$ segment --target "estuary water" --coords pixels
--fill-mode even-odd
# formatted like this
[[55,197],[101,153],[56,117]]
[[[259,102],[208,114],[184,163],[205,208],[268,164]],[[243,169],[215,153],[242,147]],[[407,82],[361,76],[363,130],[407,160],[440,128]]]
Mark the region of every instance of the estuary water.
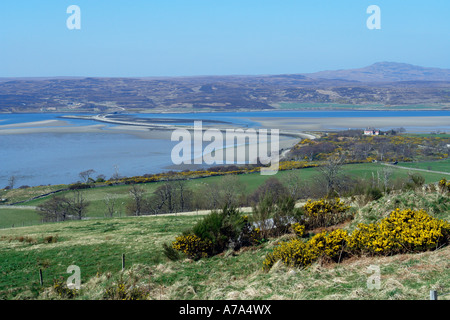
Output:
[[[65,184],[79,181],[79,172],[91,169],[95,170],[94,178],[101,174],[109,178],[117,171],[123,176],[133,176],[166,171],[172,165],[171,151],[178,142],[173,142],[166,138],[143,138],[137,134],[125,133],[110,133],[115,125],[91,120],[69,119],[59,117],[68,114],[0,114],[0,189],[8,184],[8,177],[16,176],[16,187],[24,185],[32,186],[52,184]],[[222,126],[228,124],[245,128],[258,127],[259,123],[255,119],[277,120],[282,118],[299,119],[310,119],[314,118],[329,119],[331,125],[333,118],[402,117],[450,117],[450,111],[440,111],[280,111],[246,112],[195,113],[161,114],[133,114],[127,115],[135,118],[156,119],[159,123],[169,118],[171,124],[192,125],[194,120],[201,120],[210,122],[219,121]],[[1,134],[7,130],[19,128],[26,123],[40,122],[25,128],[44,127],[47,120],[61,120],[72,126],[89,126],[102,124],[104,128],[95,132],[43,132],[13,133]],[[450,131],[450,123],[438,129]],[[427,127],[422,130],[429,133],[432,128]],[[419,128],[410,128],[406,126],[406,130]]]

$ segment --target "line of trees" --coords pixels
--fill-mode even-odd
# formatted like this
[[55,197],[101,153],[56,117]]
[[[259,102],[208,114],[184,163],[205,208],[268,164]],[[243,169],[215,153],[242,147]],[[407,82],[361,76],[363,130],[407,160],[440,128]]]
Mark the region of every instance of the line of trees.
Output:
[[285,173],[282,178],[271,177],[252,192],[248,191],[237,175],[227,175],[213,182],[205,183],[200,181],[200,185],[193,189],[187,187],[186,180],[168,181],[161,185],[151,194],[146,194],[145,190],[140,184],[132,185],[129,190],[130,197],[126,207],[127,215],[140,215],[170,213],[208,209],[221,209],[225,207],[253,206],[265,199],[273,204],[288,196],[294,200],[327,197],[354,197],[362,204],[378,199],[393,190],[406,189],[416,189],[424,186],[425,180],[421,175],[416,173],[403,177],[394,178],[392,168],[386,167],[366,177],[356,177],[344,174],[343,166],[346,162],[344,156],[333,156],[328,159],[323,166],[317,168],[317,174],[302,180],[301,171],[293,171]]
[[[154,192],[148,193],[142,184],[132,184],[128,191],[129,195],[125,205],[125,210],[127,215],[137,216],[203,210],[223,209],[225,207],[253,206],[265,199],[271,203],[276,203],[284,197],[288,196],[295,200],[328,197],[354,197],[362,204],[379,199],[385,194],[395,189],[415,189],[421,187],[424,183],[423,177],[418,174],[411,174],[407,177],[393,179],[393,168],[386,167],[365,178],[346,175],[343,169],[346,159],[342,156],[331,156],[322,166],[317,168],[317,173],[307,179],[302,178],[302,171],[296,170],[284,173],[282,178],[270,177],[251,193],[238,175],[226,175],[207,183],[199,179],[195,188],[191,188],[186,180],[176,179],[159,184]],[[37,210],[44,221],[63,221],[69,219],[82,219],[86,214],[89,203],[86,199],[83,189],[76,188],[63,195],[55,195],[46,202],[38,206]],[[105,211],[105,216],[112,217],[116,214],[119,204],[117,196],[107,194],[103,200]]]
[[64,221],[70,219],[75,219],[80,220],[86,215],[87,209],[90,203],[86,198],[84,192],[81,190],[77,189],[72,191],[66,195],[56,195],[52,196],[49,200],[37,206],[36,210],[41,217],[44,222],[53,222]]
[[238,206],[244,204],[246,199],[245,192],[245,186],[236,175],[226,175],[219,182],[207,183],[202,183],[195,191],[187,187],[186,180],[179,180],[169,181],[162,184],[151,194],[147,195],[144,188],[138,184],[132,185],[129,190],[129,200],[126,205],[126,214],[136,216],[150,214],[172,213],[188,211],[193,211],[199,209],[218,209],[227,206]]

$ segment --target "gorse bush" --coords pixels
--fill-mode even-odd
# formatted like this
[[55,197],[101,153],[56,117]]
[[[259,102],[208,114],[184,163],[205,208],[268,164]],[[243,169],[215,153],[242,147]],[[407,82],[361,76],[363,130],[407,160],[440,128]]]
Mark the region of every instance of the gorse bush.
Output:
[[287,242],[282,242],[274,249],[272,253],[267,254],[263,263],[263,269],[268,270],[273,266],[276,262],[281,261],[286,265],[292,267],[304,267],[310,265],[313,261],[317,259],[317,251],[315,250],[309,245],[300,239],[294,239]]
[[329,199],[325,198],[316,201],[308,200],[304,206],[305,220],[305,224],[307,229],[311,229],[319,227],[326,227],[337,224],[344,221],[349,217],[347,212],[350,207],[343,202],[338,198]]
[[400,253],[424,251],[437,248],[443,245],[448,244],[450,232],[450,224],[445,221],[436,219],[429,215],[426,211],[422,210],[417,211],[409,209],[401,210],[396,208],[389,216],[374,224],[359,224],[357,228],[352,234],[349,240],[349,247],[355,251],[362,253],[368,253],[393,254]]
[[304,234],[305,230],[305,226],[297,222],[297,223],[292,224],[291,227],[294,234],[298,237],[302,237]]
[[316,257],[324,256],[328,257],[335,261],[339,262],[345,253],[344,252],[347,245],[348,239],[348,234],[346,230],[338,229],[330,232],[324,231],[312,237],[308,242],[308,244],[315,253]]
[[282,242],[274,249],[272,253],[267,254],[263,263],[263,269],[268,270],[278,261],[282,261],[286,265],[292,267],[306,267],[321,257],[327,257],[338,262],[345,253],[345,249],[347,245],[348,235],[346,231],[339,229],[328,233],[325,231],[314,236],[306,242],[299,238],[294,239],[286,242]]
[[[249,223],[248,216],[242,215],[237,209],[226,207],[221,212],[213,211],[197,223],[192,229],[177,237],[172,244],[172,248],[186,254],[189,258],[196,259],[215,255],[229,249],[237,250],[242,247],[257,244],[260,239],[260,230]],[[166,254],[170,253],[165,249]]]
[[450,192],[450,181],[448,181],[444,178],[440,180],[438,184],[439,188],[442,193],[449,192]]
[[375,254],[389,255],[402,253],[419,252],[436,249],[448,244],[450,240],[450,223],[431,217],[425,210],[396,209],[387,217],[377,223],[361,224],[350,234],[346,230],[338,229],[331,232],[324,231],[315,235],[306,242],[298,238],[285,242],[280,243],[273,251],[267,255],[263,263],[263,269],[270,269],[278,260],[289,266],[306,267],[321,257],[327,257],[334,261],[339,262],[344,258],[350,255]]
[[72,299],[76,297],[79,293],[77,289],[73,289],[69,288],[63,278],[62,277],[58,279],[54,279],[54,280],[52,288],[59,298],[64,299]]
[[[195,234],[189,234],[176,237],[175,241],[172,244],[173,249],[180,251],[188,256],[188,257],[196,260],[211,255],[213,250],[212,251],[213,245],[210,240],[203,240]],[[169,259],[172,257],[168,255]]]
[[135,285],[128,284],[121,278],[118,282],[106,288],[103,294],[103,299],[108,300],[147,300],[149,295],[148,291],[143,288],[140,288]]

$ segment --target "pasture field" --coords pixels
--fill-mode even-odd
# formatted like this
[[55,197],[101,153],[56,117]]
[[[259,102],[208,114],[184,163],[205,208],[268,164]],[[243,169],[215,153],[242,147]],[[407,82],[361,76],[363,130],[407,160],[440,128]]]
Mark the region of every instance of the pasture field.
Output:
[[[320,261],[305,269],[292,269],[278,263],[268,272],[262,271],[262,263],[266,255],[280,241],[288,239],[289,235],[267,241],[255,247],[242,249],[236,252],[228,251],[217,256],[196,261],[185,259],[171,262],[163,253],[162,244],[171,242],[178,235],[201,219],[201,215],[152,216],[109,218],[98,220],[70,221],[18,228],[0,230],[0,299],[59,299],[52,289],[53,279],[67,279],[66,269],[70,265],[80,266],[82,287],[75,299],[103,299],[106,289],[122,281],[147,289],[150,299],[319,299],[403,299],[425,300],[429,298],[429,290],[436,289],[440,292],[447,292],[450,285],[450,246],[435,251],[387,256],[354,257],[339,264]],[[442,203],[442,195],[435,194],[410,193],[388,196],[359,210],[355,221],[369,221],[383,216],[386,212],[385,203],[398,203],[405,206],[428,206],[432,203]],[[373,290],[368,289],[369,266],[380,266],[381,284],[379,289]],[[439,205],[439,217],[449,221],[448,202]],[[39,268],[43,271],[44,286],[39,285]],[[126,270],[121,272],[122,253],[126,258]],[[343,228],[352,228],[351,223]]]
[[[107,214],[104,202],[105,197],[110,196],[118,199],[115,216],[120,217],[125,216],[125,207],[126,203],[129,198],[129,185],[117,185],[85,189],[85,198],[90,202],[86,216],[90,218],[103,218]],[[15,226],[38,224],[41,220],[39,216],[33,208],[38,205],[48,200],[48,197],[38,199],[29,201],[20,204],[14,209],[6,207],[0,208],[0,228],[9,228]],[[359,177],[369,181],[376,176],[378,172],[384,169],[383,165],[379,163],[363,163],[359,164],[348,164],[343,166],[343,174],[353,177]],[[43,193],[46,193],[60,189],[66,186],[57,186],[35,187],[27,189],[16,189],[7,191],[3,191],[3,197],[7,197],[12,202],[25,200]],[[272,176],[264,176],[257,173],[238,174],[239,179],[245,187],[245,193],[249,195]],[[293,173],[299,176],[302,180],[307,181],[318,175],[317,168],[304,168],[300,169],[280,171],[274,176],[282,181],[288,174]],[[450,160],[439,161],[423,163],[402,163],[398,165],[405,166],[409,165],[412,167],[427,168],[431,165],[434,171],[448,171],[450,166]],[[220,181],[223,177],[218,176],[187,180],[186,182],[188,187],[194,190],[205,184],[213,184]],[[436,182],[443,178],[442,174],[427,172],[419,172],[425,179],[425,183],[431,183]],[[405,168],[390,167],[393,171],[392,179],[401,178],[406,178],[410,172]],[[147,194],[153,193],[163,182],[144,183],[142,186]],[[69,192],[62,191],[62,195]]]

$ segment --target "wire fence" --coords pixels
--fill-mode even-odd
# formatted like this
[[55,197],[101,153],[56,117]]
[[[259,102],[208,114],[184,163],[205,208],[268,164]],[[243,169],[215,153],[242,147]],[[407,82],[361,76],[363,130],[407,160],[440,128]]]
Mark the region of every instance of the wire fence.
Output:
[[430,300],[438,300],[438,296],[439,297],[445,296],[450,294],[450,292],[443,293],[439,293],[435,290],[431,290],[430,293]]

